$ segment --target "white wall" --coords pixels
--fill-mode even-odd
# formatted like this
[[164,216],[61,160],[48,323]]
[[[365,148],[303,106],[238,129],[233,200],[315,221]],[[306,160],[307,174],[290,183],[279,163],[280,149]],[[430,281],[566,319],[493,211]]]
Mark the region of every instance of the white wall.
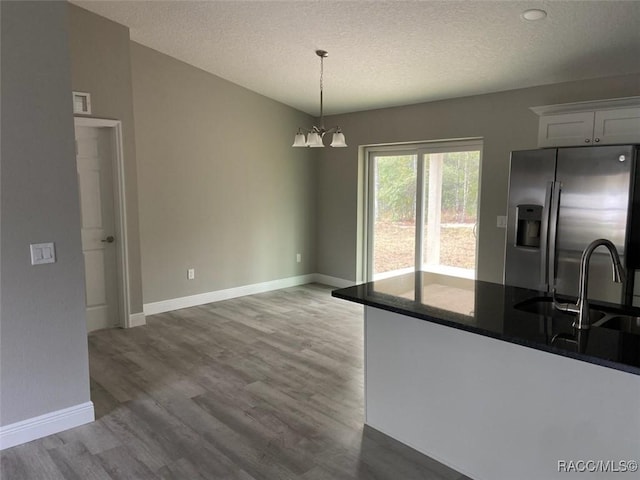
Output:
[[358,233],[359,208],[358,201],[358,146],[371,144],[480,137],[484,139],[480,189],[478,279],[501,284],[503,276],[505,229],[496,227],[496,216],[506,214],[510,151],[537,147],[538,117],[528,108],[532,106],[640,95],[640,75],[628,75],[536,87],[406,106],[326,117],[326,125],[341,125],[350,147],[341,149],[321,149],[318,165],[318,210],[317,215],[318,273],[350,280],[356,280],[359,242]]
[[[35,417],[89,402],[88,350],[84,306],[84,270],[80,236],[80,219],[74,145],[69,50],[67,31],[68,17],[67,2],[0,2],[1,22],[1,239],[0,286],[2,295],[0,325],[0,428]],[[29,243],[55,242],[57,262],[53,264],[30,266]]]
[[[135,126],[138,169],[143,291],[145,305],[248,285],[316,273],[315,240],[316,155],[309,149],[290,148],[298,126],[312,124],[312,117],[137,43],[131,43]],[[195,268],[195,280],[187,280],[187,268]],[[296,253],[302,254],[302,261],[297,264]]]

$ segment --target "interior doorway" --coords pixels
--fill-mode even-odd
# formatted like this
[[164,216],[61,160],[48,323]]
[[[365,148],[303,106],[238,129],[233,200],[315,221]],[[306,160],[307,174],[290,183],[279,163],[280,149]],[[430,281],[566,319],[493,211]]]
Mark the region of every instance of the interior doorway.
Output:
[[85,290],[87,331],[119,326],[129,327],[129,299],[127,273],[126,229],[124,203],[124,172],[122,160],[122,145],[121,126],[120,121],[75,117],[76,156],[81,212],[81,231],[85,270]]

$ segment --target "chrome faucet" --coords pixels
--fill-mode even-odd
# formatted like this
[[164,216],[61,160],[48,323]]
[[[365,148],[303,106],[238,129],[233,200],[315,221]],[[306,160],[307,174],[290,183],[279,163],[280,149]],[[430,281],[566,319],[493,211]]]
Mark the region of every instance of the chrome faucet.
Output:
[[624,269],[621,263],[618,252],[614,244],[610,241],[606,239],[597,239],[590,243],[584,250],[581,257],[578,299],[576,304],[557,303],[555,300],[555,289],[553,293],[554,298],[553,302],[554,308],[563,311],[578,314],[572,326],[578,329],[586,329],[590,328],[589,314],[588,289],[588,281],[590,260],[594,250],[601,246],[605,246],[609,251],[612,263],[613,273],[613,281],[617,283],[622,283],[625,274]]

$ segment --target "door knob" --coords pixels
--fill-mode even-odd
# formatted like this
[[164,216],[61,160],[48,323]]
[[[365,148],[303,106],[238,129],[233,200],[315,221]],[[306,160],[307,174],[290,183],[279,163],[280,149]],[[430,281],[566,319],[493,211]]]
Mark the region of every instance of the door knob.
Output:
[[106,238],[101,240],[102,243],[113,243],[115,240],[114,236],[107,236]]

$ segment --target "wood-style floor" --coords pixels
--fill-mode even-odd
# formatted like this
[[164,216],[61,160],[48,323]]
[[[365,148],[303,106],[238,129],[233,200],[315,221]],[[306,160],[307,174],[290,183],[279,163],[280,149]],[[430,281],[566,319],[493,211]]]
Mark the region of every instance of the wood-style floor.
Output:
[[331,297],[329,287],[310,285],[230,300],[148,317],[146,326],[127,330],[115,329],[93,332],[89,337],[91,396],[96,412],[96,422],[1,452],[1,480],[178,479],[182,480],[213,479],[265,480],[278,479],[331,480],[349,479],[432,480],[460,480],[466,478],[447,467],[363,425],[363,307]]

